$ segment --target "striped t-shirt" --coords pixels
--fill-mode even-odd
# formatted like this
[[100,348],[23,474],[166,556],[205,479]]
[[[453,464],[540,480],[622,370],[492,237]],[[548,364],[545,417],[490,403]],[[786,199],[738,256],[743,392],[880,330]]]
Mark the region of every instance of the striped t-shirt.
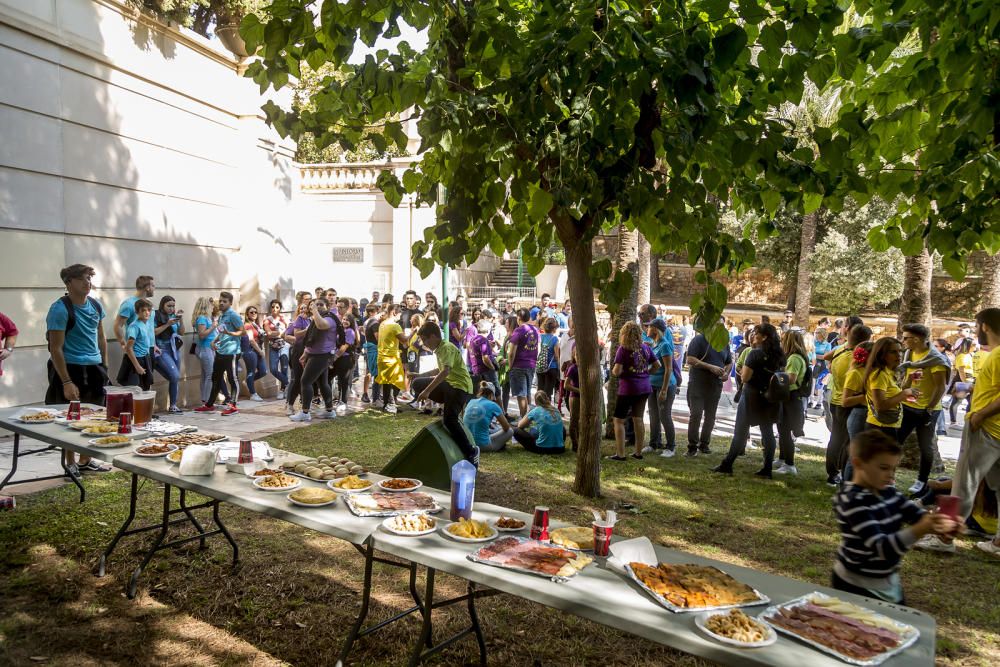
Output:
[[834,507],[841,533],[842,541],[837,553],[838,561],[847,571],[870,578],[885,578],[898,570],[902,557],[913,545],[916,539],[912,531],[904,526],[917,522],[925,511],[890,486],[876,493],[848,481],[835,497]]

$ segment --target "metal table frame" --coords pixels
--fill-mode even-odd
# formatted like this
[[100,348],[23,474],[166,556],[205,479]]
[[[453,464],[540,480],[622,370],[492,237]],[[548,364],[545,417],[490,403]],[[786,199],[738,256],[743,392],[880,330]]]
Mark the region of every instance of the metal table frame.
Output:
[[[78,487],[80,494],[80,503],[85,502],[86,492],[81,480],[71,473],[69,467],[65,464],[64,451],[63,447],[51,444],[43,447],[26,451],[20,451],[20,432],[14,431],[12,466],[10,470],[0,483],[0,491],[7,486],[57,479],[67,478]],[[64,472],[57,475],[50,475],[15,481],[10,481],[17,471],[19,458],[24,456],[54,450],[60,450],[60,464]]]

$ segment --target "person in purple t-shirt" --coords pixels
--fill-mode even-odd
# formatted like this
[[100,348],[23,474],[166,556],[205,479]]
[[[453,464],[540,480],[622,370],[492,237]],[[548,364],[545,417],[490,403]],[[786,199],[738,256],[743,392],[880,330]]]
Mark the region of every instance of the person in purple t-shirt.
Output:
[[332,419],[336,417],[328,372],[333,351],[346,339],[344,327],[336,312],[329,310],[325,298],[313,300],[309,305],[311,320],[304,336],[304,351],[300,359],[303,368],[300,382],[302,411],[289,417],[292,421],[303,422],[311,421],[311,407],[313,396],[313,383],[318,382],[325,406],[325,410],[318,413],[317,418]]
[[[476,325],[477,333],[469,342],[468,349],[468,359],[474,387],[479,387],[482,380],[491,383],[496,390],[499,386],[496,359],[492,344],[487,336],[491,329],[491,322],[484,318],[478,321]],[[499,405],[499,391],[495,391],[494,399]]]
[[644,440],[644,429],[643,418],[647,400],[652,392],[650,374],[661,366],[649,346],[642,342],[641,331],[637,323],[628,322],[621,328],[618,347],[611,372],[618,380],[617,398],[613,415],[616,445],[616,454],[607,458],[617,461],[625,461],[625,421],[630,415],[635,431],[635,450],[631,456],[636,459],[642,459],[641,447]]
[[539,334],[538,329],[529,323],[531,318],[528,309],[521,308],[517,312],[518,326],[508,338],[507,343],[508,350],[507,359],[512,361],[508,376],[512,395],[516,396],[520,415],[522,419],[528,412],[528,402],[537,359],[539,340]]

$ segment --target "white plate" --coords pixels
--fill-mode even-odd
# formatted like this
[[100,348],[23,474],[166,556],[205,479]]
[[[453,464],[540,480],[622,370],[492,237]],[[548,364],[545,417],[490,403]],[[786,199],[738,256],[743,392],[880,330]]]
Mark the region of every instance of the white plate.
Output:
[[[238,459],[239,451],[239,442],[227,441],[220,441],[211,444],[217,447],[216,464],[225,464],[229,458]],[[275,457],[267,441],[252,441],[252,447],[254,460],[259,460],[267,462],[273,461]]]
[[[286,498],[293,504],[302,507],[312,508],[328,506],[336,503],[338,497],[335,497],[328,502],[320,503],[306,503],[298,501],[291,497],[291,493]],[[263,490],[270,490],[268,489],[260,489]]]
[[447,527],[458,522],[448,523],[448,526],[441,525],[441,532],[449,538],[458,542],[473,543],[486,542],[494,539],[500,534],[494,526],[488,525],[489,528],[493,531],[492,534],[486,537],[478,538],[468,538],[455,535],[448,531]]
[[292,485],[281,487],[263,487],[258,483],[262,481],[267,477],[261,477],[253,480],[252,484],[259,490],[265,492],[276,492],[291,491],[301,486],[301,482],[297,480]]
[[138,451],[141,447],[149,445],[143,445],[139,447],[136,447],[133,451],[134,454],[141,457],[153,458],[164,457],[168,455],[172,451],[177,449],[177,445],[166,445],[171,448],[170,450],[162,453],[151,454],[149,453],[142,453]]
[[371,483],[367,487],[355,489],[345,489],[335,486],[333,483],[340,480],[328,480],[326,483],[329,488],[338,493],[350,494],[355,493],[361,493],[369,491],[374,488],[375,484]]
[[[110,432],[104,433],[85,433],[86,429],[80,430],[77,432],[81,435],[88,438],[98,438],[110,435],[119,435],[117,430],[118,426],[115,426],[114,430]],[[128,435],[131,437],[135,437],[135,433],[134,430],[132,434],[120,434],[123,435]]]
[[436,519],[431,518],[431,520],[434,524],[434,526],[426,530],[417,532],[403,531],[396,529],[391,525],[398,517],[394,516],[388,518],[382,522],[382,526],[386,531],[396,535],[407,536],[418,536],[430,534],[436,531],[438,526],[438,523]]
[[117,436],[119,434],[109,434],[109,435],[89,440],[89,444],[96,447],[110,449],[129,446],[131,444],[131,440],[136,436],[133,435],[127,435],[123,434],[123,437],[129,438],[129,442],[114,444],[104,444],[97,442],[104,437]]
[[725,615],[729,614],[731,610],[724,611],[718,611],[704,612],[697,615],[695,619],[696,626],[706,635],[714,640],[727,645],[739,648],[756,648],[768,646],[776,642],[777,635],[773,628],[758,619],[750,617],[765,629],[767,633],[764,640],[750,643],[737,641],[714,633],[707,628],[706,624],[708,619],[717,615]]
[[43,409],[26,409],[21,411],[18,415],[13,417],[14,420],[29,425],[37,425],[53,423],[56,419],[55,415],[51,419],[40,420],[27,420],[23,419],[24,416],[29,415],[43,413],[55,414],[56,411]]
[[422,481],[412,478],[389,478],[392,479],[402,479],[414,482],[416,482],[416,486],[403,489],[389,488],[383,486],[384,482],[390,480],[380,480],[377,485],[380,490],[387,492],[398,492],[398,493],[415,491],[423,486]]
[[[530,528],[529,524],[525,523],[522,527],[518,528],[507,528],[501,527],[497,525],[496,520],[492,521],[489,525],[500,532],[510,533],[515,532],[519,532],[524,530]],[[506,517],[509,518],[514,518],[512,517]]]

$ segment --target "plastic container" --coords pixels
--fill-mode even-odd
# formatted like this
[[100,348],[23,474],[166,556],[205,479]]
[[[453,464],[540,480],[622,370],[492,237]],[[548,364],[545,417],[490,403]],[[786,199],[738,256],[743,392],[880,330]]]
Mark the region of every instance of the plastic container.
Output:
[[109,386],[105,388],[106,398],[107,420],[112,421],[118,421],[120,413],[125,412],[133,413],[134,409],[133,403],[134,393],[139,392],[141,388],[129,386],[121,387]]
[[467,460],[463,459],[451,467],[451,500],[450,517],[451,521],[457,521],[461,518],[471,519],[477,470],[473,464]]
[[156,391],[151,390],[149,391],[139,391],[134,393],[133,398],[133,420],[136,425],[145,425],[152,419],[156,395]]

